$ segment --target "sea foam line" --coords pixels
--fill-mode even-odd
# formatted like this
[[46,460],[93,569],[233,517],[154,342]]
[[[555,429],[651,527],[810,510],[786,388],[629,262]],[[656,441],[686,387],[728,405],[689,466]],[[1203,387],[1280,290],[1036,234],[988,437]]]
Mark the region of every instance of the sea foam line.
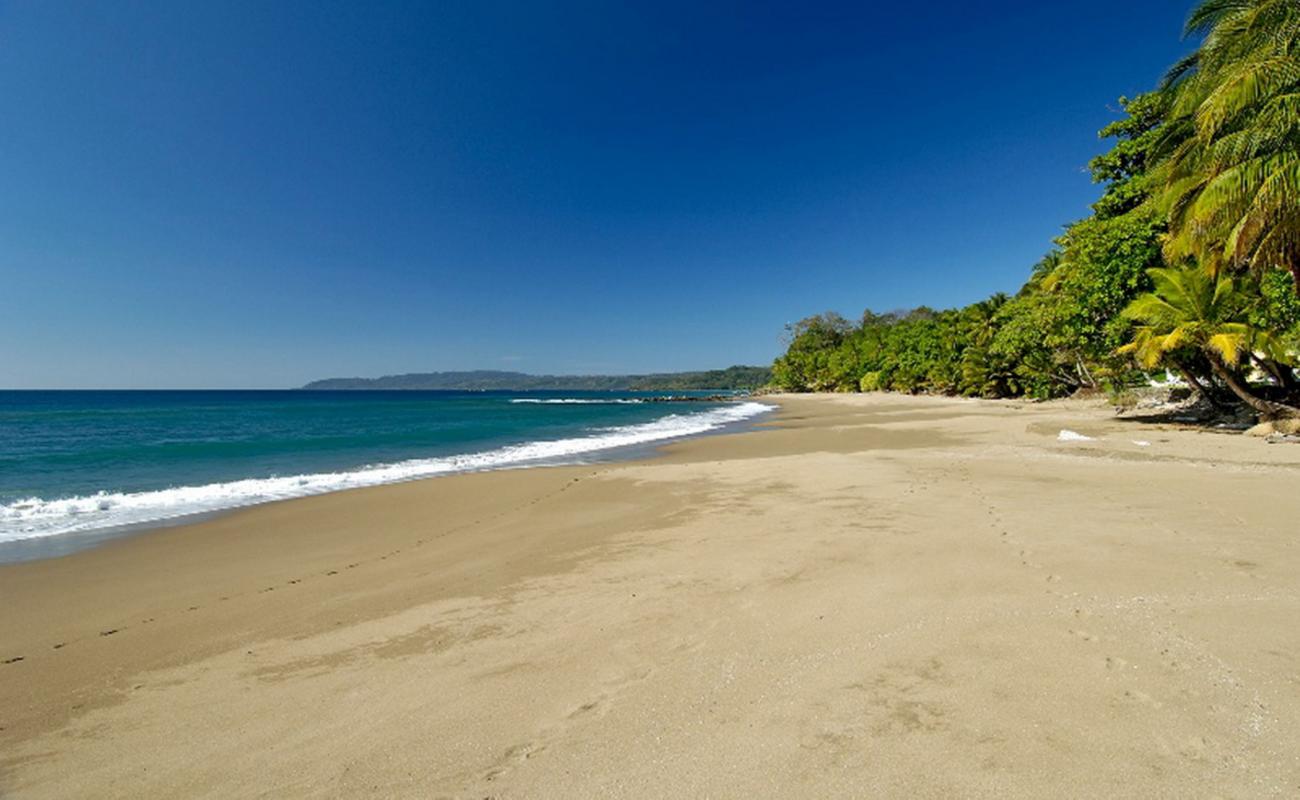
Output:
[[634,398],[598,399],[594,398],[513,398],[509,402],[515,404],[571,405],[641,404],[645,400]]
[[760,403],[746,402],[688,414],[672,414],[647,423],[594,430],[591,435],[555,440],[530,442],[482,452],[438,458],[419,459],[369,466],[351,471],[251,479],[130,493],[102,492],[93,495],[59,499],[28,498],[0,506],[0,542],[21,540],[108,528],[153,523],[188,515],[233,509],[266,502],[449,474],[561,462],[568,458],[594,452],[696,435],[767,412],[771,407]]

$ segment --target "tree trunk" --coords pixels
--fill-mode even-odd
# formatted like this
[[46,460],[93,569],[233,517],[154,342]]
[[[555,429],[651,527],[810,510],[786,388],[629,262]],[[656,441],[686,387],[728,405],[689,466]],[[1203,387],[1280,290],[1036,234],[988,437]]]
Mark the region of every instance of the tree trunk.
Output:
[[1223,406],[1214,398],[1210,390],[1181,362],[1175,362],[1175,366],[1189,387],[1201,397],[1213,408],[1217,410],[1222,410]]
[[1208,359],[1215,373],[1241,401],[1261,414],[1263,418],[1267,419],[1300,417],[1300,409],[1266,400],[1258,397],[1249,391],[1229,370],[1224,367],[1214,355],[1209,355]]
[[1269,368],[1278,379],[1282,388],[1289,393],[1294,391],[1298,388],[1293,368],[1290,365],[1270,359],[1266,359],[1265,361]]
[[1284,397],[1294,394],[1298,388],[1296,379],[1294,375],[1293,368],[1286,364],[1267,358],[1262,358],[1253,354],[1251,358],[1259,368],[1272,378],[1276,384],[1282,391]]
[[1082,379],[1088,387],[1094,389],[1098,388],[1097,383],[1082,358],[1076,358],[1077,367]]
[[1284,378],[1276,363],[1251,353],[1250,358],[1257,368],[1271,379],[1278,387],[1285,388]]

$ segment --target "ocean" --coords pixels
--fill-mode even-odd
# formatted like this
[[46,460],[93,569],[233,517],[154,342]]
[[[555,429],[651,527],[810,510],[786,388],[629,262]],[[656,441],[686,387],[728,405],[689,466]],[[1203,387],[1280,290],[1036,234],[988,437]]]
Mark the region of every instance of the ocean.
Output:
[[276,500],[460,472],[604,460],[659,443],[748,423],[770,408],[752,401],[645,402],[661,393],[386,391],[0,391],[0,560],[14,559],[5,549],[31,553],[40,539],[40,553],[70,551],[113,531]]

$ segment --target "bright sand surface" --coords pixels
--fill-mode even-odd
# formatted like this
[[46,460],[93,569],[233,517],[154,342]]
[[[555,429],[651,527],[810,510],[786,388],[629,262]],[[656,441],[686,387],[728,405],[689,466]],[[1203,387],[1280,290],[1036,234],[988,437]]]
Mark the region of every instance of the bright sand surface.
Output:
[[[1097,403],[1020,404],[881,396],[777,397],[784,410],[766,430],[685,441],[650,461],[464,475],[289,501],[123,539],[64,558],[0,567],[0,754],[0,795],[19,797],[1003,797],[1292,797],[1300,795],[1300,446],[1121,421]],[[1061,428],[1095,438],[1058,442]]]

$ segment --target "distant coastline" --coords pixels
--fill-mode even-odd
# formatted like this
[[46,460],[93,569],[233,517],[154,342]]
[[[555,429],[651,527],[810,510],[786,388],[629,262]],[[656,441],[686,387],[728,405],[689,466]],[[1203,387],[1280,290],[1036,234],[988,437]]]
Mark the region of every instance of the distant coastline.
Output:
[[351,377],[316,380],[300,387],[305,390],[425,390],[504,391],[571,390],[582,391],[718,391],[755,390],[770,383],[772,374],[770,367],[738,366],[716,370],[630,375],[533,375],[519,372],[486,370],[410,373],[372,378]]

